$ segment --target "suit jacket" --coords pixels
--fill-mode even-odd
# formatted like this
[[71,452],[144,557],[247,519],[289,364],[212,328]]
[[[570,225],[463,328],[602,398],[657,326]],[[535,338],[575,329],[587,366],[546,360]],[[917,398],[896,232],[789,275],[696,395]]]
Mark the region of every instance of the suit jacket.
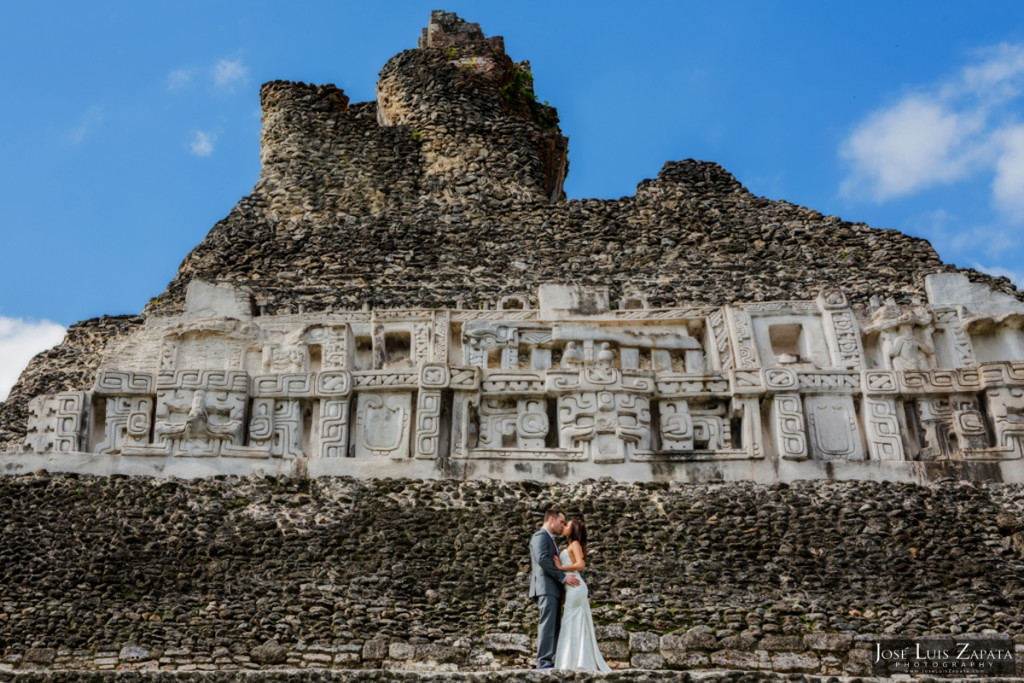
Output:
[[530,539],[531,576],[529,594],[531,598],[543,595],[561,596],[565,590],[563,585],[566,575],[555,567],[553,558],[558,552],[557,546],[549,535],[544,529],[540,529]]

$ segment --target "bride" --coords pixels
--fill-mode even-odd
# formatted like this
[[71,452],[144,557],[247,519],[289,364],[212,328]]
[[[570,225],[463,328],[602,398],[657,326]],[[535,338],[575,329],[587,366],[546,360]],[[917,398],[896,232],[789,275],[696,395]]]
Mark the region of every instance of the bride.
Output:
[[582,578],[576,573],[585,569],[585,562],[587,539],[585,526],[582,521],[574,519],[564,526],[563,534],[569,541],[569,546],[554,557],[554,563],[561,571],[576,574],[580,581],[578,586],[565,585],[565,604],[557,644],[554,668],[561,669],[611,671],[599,652],[588,597],[588,589]]

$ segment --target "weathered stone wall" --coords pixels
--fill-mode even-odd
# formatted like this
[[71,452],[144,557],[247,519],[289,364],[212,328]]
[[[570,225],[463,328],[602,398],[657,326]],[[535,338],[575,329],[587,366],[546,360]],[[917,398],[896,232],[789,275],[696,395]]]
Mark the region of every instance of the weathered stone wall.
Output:
[[[827,680],[836,681],[841,679],[796,674],[781,675],[768,672],[750,672],[720,671],[694,673],[632,670],[603,675],[584,672],[559,671],[555,672],[516,671],[484,672],[463,674],[453,673],[415,673],[391,671],[351,671],[295,670],[239,672],[153,672],[145,671],[69,672],[54,673],[44,672],[28,672],[6,673],[0,670],[0,682],[7,683],[323,683],[420,683],[508,683],[514,681],[527,681],[535,683],[549,683],[554,680],[587,683],[591,681],[643,683],[680,682],[759,683],[763,681],[785,681],[789,683],[808,683]],[[922,677],[915,679],[923,682],[965,680],[972,679],[959,679]],[[996,683],[1019,679],[992,677],[984,679]],[[862,679],[843,679],[857,682]]]
[[[822,287],[842,288],[856,302],[864,303],[871,295],[892,296],[904,304],[923,293],[924,274],[958,270],[942,263],[926,241],[899,233],[847,222],[800,207],[753,196],[716,164],[692,161],[668,163],[656,180],[643,182],[636,196],[617,200],[572,200],[550,205],[482,197],[478,206],[442,202],[425,194],[413,205],[391,205],[381,213],[347,214],[275,224],[256,197],[215,227],[208,238],[187,257],[175,281],[149,310],[158,314],[180,313],[184,284],[195,278],[249,285],[266,313],[371,308],[448,306],[493,307],[503,295],[530,296],[542,282],[566,282],[609,287],[615,303],[629,290],[644,293],[655,307],[767,300],[813,299]],[[986,282],[998,291],[1014,292],[1011,283],[964,270],[973,280]],[[327,203],[315,185],[288,192],[289,196],[313,195],[309,207]],[[305,205],[277,208],[277,216],[306,211]],[[360,190],[359,199],[343,200],[357,206],[368,195]]]
[[548,504],[560,502],[572,516],[583,515],[591,531],[588,580],[603,653],[614,665],[647,668],[727,668],[865,675],[873,636],[999,632],[1024,643],[1024,487],[946,482],[932,487],[848,482],[803,482],[793,485],[635,485],[595,482],[560,487],[526,483],[330,479],[304,480],[218,478],[209,482],[40,474],[0,479],[0,653],[0,666],[13,669],[33,665],[61,668],[149,667],[227,669],[287,664],[294,667],[475,669],[530,667],[537,614],[527,595],[529,563],[526,545]]
[[254,194],[267,202],[264,215],[276,229],[288,227],[289,221],[324,215],[354,215],[380,213],[412,200],[418,195],[420,175],[420,146],[409,130],[382,127],[377,124],[374,102],[348,107],[348,99],[341,90],[334,87],[275,81],[261,87],[263,114],[261,177]]
[[[568,167],[566,140],[559,129],[556,109],[536,102],[528,63],[513,63],[499,38],[477,39],[478,30],[447,15],[436,17],[428,46],[395,55],[380,72],[377,101],[351,105],[339,88],[277,81],[264,85],[263,171],[255,189],[185,260],[170,287],[147,308],[155,314],[180,313],[184,285],[193,278],[250,285],[267,313],[390,307],[493,306],[504,295],[531,295],[542,282],[564,282],[611,287],[613,302],[632,289],[644,293],[655,307],[757,300],[812,299],[823,286],[843,289],[858,303],[875,294],[894,296],[903,303],[923,293],[923,275],[954,268],[943,264],[927,242],[892,230],[879,230],[783,202],[756,197],[717,164],[690,160],[667,163],[656,179],[641,182],[635,195],[617,200],[564,200],[559,191]],[[969,273],[1003,291],[1014,291],[1009,282]]]

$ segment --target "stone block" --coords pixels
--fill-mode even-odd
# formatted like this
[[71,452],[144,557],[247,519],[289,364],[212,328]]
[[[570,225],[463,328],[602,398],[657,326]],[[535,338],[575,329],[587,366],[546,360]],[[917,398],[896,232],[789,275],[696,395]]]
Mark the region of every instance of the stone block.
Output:
[[627,641],[629,636],[625,628],[618,624],[610,624],[612,625],[595,626],[595,634],[598,641],[605,641],[618,640]]
[[56,657],[56,650],[52,648],[31,648],[25,651],[23,660],[25,663],[42,664],[51,664]]
[[925,276],[925,291],[930,304],[937,305],[964,305],[972,309],[995,313],[1007,313],[1024,312],[1024,304],[1014,297],[993,291],[985,284],[970,282],[966,275],[958,273],[933,273]]
[[771,655],[771,666],[774,671],[782,673],[819,673],[821,667],[821,663],[817,655],[810,653],[779,652]]
[[335,654],[334,658],[334,665],[346,668],[353,668],[358,666],[360,662],[360,658],[359,654],[351,652],[343,652]]
[[658,650],[660,645],[660,638],[655,632],[633,632],[629,634],[629,646],[631,651],[635,653],[643,653],[654,652]]
[[678,634],[666,634],[660,638],[659,648],[663,651],[685,650],[686,646],[682,636]]
[[[287,661],[287,650],[275,640],[271,640],[259,646],[254,647],[250,652],[250,656],[252,660],[260,664],[267,665],[282,664]],[[172,653],[169,649],[166,654],[171,655]]]
[[629,660],[629,648],[626,642],[620,641],[608,641],[604,642],[599,642],[599,649],[605,659],[610,659],[624,661]]
[[858,676],[866,676],[871,675],[872,671],[873,654],[870,650],[864,649],[858,649],[850,651],[843,669],[847,674]]
[[538,297],[541,310],[556,311],[567,311],[577,314],[598,314],[609,310],[609,293],[607,287],[588,287],[577,285],[543,284],[539,287]]
[[760,648],[771,652],[800,652],[805,650],[807,646],[803,638],[799,636],[770,635],[763,638],[760,643]]
[[639,669],[646,669],[659,670],[665,668],[665,659],[659,654],[646,652],[633,655],[630,661],[632,668]]
[[457,664],[463,662],[468,655],[468,651],[460,648],[431,644],[417,645],[415,648],[414,658],[420,662],[426,662],[446,664],[453,663]]
[[755,670],[759,668],[759,657],[755,652],[732,650],[719,650],[711,654],[711,662],[715,667],[727,669],[738,669]]
[[532,640],[528,635],[515,633],[494,633],[484,635],[484,647],[488,650],[500,652],[518,652],[528,654],[532,652]]
[[754,650],[758,644],[758,638],[751,636],[747,636],[736,634],[721,638],[719,641],[719,647],[723,649],[744,650]]
[[662,653],[667,667],[673,669],[693,669],[706,668],[710,666],[710,658],[706,653],[698,652],[689,652],[681,650],[663,650]]
[[833,654],[821,655],[821,675],[832,676],[842,674],[842,660]]
[[389,658],[395,660],[407,660],[412,658],[415,653],[415,646],[408,643],[395,642],[390,644],[388,651]]
[[816,633],[804,635],[803,639],[808,648],[815,651],[824,652],[844,652],[849,650],[852,646],[854,641],[852,636],[844,634],[832,633]]
[[332,655],[324,653],[314,653],[308,652],[303,655],[303,660],[308,663],[330,664],[333,658]]
[[[333,653],[338,649],[333,646],[320,643],[314,643],[309,645],[305,648],[305,652],[318,653]],[[295,649],[300,649],[297,645]]]
[[126,644],[120,651],[118,656],[121,661],[131,662],[142,661],[150,658],[150,651],[135,644]]
[[683,639],[686,649],[691,650],[714,650],[718,648],[718,641],[714,633],[710,627],[701,625],[691,628],[683,635]]
[[365,642],[362,647],[362,660],[375,661],[381,660],[388,656],[388,642],[382,639],[373,639]]
[[229,286],[216,285],[200,280],[193,280],[187,285],[184,317],[188,319],[211,317],[227,317],[242,320],[251,320],[253,316],[251,295],[247,291]]

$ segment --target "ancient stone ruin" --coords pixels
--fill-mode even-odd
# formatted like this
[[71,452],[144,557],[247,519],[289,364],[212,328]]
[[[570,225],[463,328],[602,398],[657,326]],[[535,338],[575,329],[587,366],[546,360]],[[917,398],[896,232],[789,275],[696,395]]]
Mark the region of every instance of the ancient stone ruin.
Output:
[[599,680],[672,681],[822,680],[816,676],[870,676],[879,637],[984,634],[1024,651],[1024,302],[1009,281],[944,264],[925,241],[754,196],[717,164],[674,161],[621,200],[566,200],[561,188],[570,164],[556,111],[533,97],[531,66],[505,55],[503,41],[448,13],[434,12],[416,47],[391,58],[381,71],[376,102],[351,103],[336,87],[274,81],[263,86],[262,173],[256,185],[184,260],[177,276],[141,315],[105,317],[73,325],[63,343],[33,359],[0,411],[0,681],[370,681],[457,680],[593,680],[588,674],[532,672],[537,609],[529,599],[528,540],[553,502],[589,525],[588,582],[601,653],[619,671]]
[[4,457],[26,469],[194,476],[264,472],[319,475],[586,479],[609,475],[618,480],[785,479],[825,477],[915,480],[922,464],[971,463],[980,477],[1019,480],[1024,430],[1023,304],[954,273],[926,277],[927,303],[878,305],[860,322],[841,290],[825,290],[814,300],[652,309],[641,293],[627,297],[612,311],[606,289],[543,284],[534,310],[527,296],[503,296],[496,309],[383,309],[254,316],[251,296],[242,290],[192,280],[181,316],[154,316],[103,354],[92,389],[33,398],[26,438]]
[[581,480],[606,476],[622,481],[841,478],[914,481],[952,475],[1007,481],[1024,480],[1024,305],[1005,284],[943,266],[925,242],[754,197],[718,167],[690,161],[667,165],[660,176],[619,201],[566,201],[560,189],[569,165],[555,109],[536,103],[528,64],[505,56],[502,41],[449,14],[435,12],[417,47],[392,58],[381,72],[376,102],[353,104],[335,87],[276,82],[263,86],[263,171],[256,187],[183,263],[178,277],[141,317],[108,326],[65,365],[34,362],[4,408],[7,472],[36,470],[163,475],[269,474]]

